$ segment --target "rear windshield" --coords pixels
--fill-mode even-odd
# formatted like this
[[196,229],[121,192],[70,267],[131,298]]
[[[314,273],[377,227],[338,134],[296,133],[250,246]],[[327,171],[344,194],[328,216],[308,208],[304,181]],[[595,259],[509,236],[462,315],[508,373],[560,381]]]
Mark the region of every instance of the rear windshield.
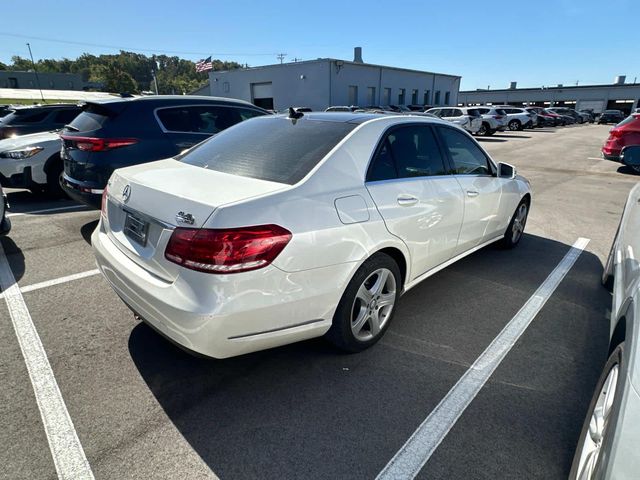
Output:
[[252,119],[241,123],[220,133],[176,158],[182,162],[225,173],[287,184],[295,184],[307,175],[333,147],[355,128],[356,124],[337,122],[302,119],[294,121],[285,117],[266,117]]
[[86,104],[83,108],[82,113],[75,118],[70,124],[71,130],[83,132],[96,130],[101,128],[105,122],[109,119],[110,112],[98,104]]
[[18,124],[37,123],[42,121],[49,115],[50,111],[48,110],[31,110],[26,108],[24,109],[19,109],[10,114],[3,119],[5,123],[10,124]]
[[630,115],[616,125],[618,127],[626,125],[634,121],[639,118],[640,118],[640,116],[636,115]]

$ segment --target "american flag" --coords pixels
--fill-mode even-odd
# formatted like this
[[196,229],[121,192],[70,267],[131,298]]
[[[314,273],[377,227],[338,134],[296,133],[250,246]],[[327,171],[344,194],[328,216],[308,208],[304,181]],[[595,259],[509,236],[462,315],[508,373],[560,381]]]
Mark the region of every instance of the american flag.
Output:
[[211,55],[207,58],[199,61],[195,64],[196,72],[205,72],[213,69],[213,63],[212,65]]

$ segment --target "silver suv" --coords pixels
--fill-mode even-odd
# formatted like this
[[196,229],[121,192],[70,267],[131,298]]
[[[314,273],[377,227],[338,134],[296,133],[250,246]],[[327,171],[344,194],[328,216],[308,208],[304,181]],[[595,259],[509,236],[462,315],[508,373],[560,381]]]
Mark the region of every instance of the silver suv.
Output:
[[492,135],[497,131],[503,131],[507,129],[507,115],[502,109],[491,106],[474,107],[482,115],[482,125],[478,133],[479,135],[488,136]]
[[494,107],[502,109],[507,115],[507,126],[510,131],[517,131],[526,128],[534,128],[536,119],[533,114],[527,112],[524,108],[518,107],[514,107],[510,105],[498,105]]
[[468,107],[436,107],[428,110],[425,112],[456,124],[473,134],[478,133],[482,125],[482,119],[481,115],[476,108]]

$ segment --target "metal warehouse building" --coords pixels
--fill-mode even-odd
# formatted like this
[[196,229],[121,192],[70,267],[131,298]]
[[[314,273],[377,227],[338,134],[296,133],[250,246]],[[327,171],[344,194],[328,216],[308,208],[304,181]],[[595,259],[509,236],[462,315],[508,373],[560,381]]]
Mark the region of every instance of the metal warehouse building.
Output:
[[333,105],[404,105],[408,104],[427,105],[457,105],[460,76],[369,64],[363,62],[360,48],[356,46],[353,61],[325,58],[234,70],[209,72],[209,89],[198,93],[245,100],[263,108],[280,110],[290,106],[309,107],[314,110],[322,110]]
[[516,82],[512,82],[510,89],[464,91],[460,92],[458,98],[459,105],[499,104],[508,104],[516,106],[531,105],[544,107],[555,106],[565,106],[579,110],[586,109],[593,109],[595,113],[600,113],[606,109],[614,109],[621,110],[627,114],[639,107],[640,95],[640,84],[631,84],[625,83],[625,76],[618,76],[613,84],[603,85],[566,86],[558,85],[553,87],[531,88],[517,88]]

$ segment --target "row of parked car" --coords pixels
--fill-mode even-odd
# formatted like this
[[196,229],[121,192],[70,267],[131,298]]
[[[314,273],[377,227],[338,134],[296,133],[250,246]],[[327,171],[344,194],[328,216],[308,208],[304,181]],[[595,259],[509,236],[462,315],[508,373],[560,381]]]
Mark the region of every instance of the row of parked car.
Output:
[[[404,106],[395,105],[381,106],[372,105],[361,108],[356,106],[331,106],[325,111],[346,111],[359,112],[372,111],[378,113],[425,115],[432,115],[457,124],[474,135],[489,136],[504,130],[517,131],[527,128],[564,126],[576,123],[593,123],[596,119],[592,111],[577,111],[573,109],[562,107],[543,108],[534,106],[526,107],[517,107],[510,105],[493,105],[446,107],[428,107],[414,105]],[[310,109],[301,107],[298,111],[310,111]],[[609,116],[603,118],[608,121]]]

